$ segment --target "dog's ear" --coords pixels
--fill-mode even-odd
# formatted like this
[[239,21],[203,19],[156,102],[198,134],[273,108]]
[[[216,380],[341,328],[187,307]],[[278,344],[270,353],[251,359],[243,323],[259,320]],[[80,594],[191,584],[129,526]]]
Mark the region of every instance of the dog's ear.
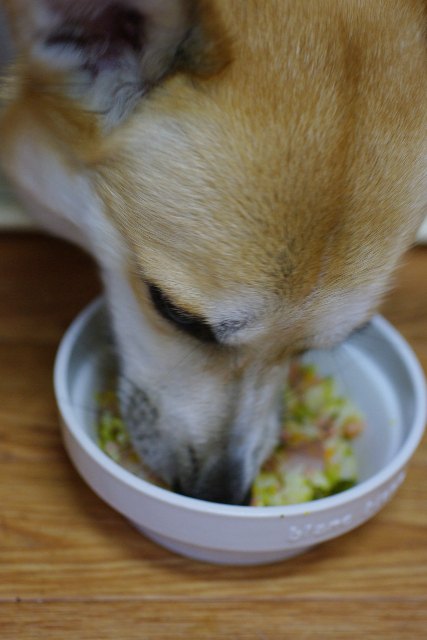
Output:
[[0,0],[4,4],[18,48],[28,69],[38,69],[38,78],[49,77],[66,79],[63,85],[73,98],[84,100],[85,107],[103,114],[111,124],[124,117],[142,96],[168,74],[180,70],[203,76],[215,74],[227,64],[230,54],[226,33],[208,0]]

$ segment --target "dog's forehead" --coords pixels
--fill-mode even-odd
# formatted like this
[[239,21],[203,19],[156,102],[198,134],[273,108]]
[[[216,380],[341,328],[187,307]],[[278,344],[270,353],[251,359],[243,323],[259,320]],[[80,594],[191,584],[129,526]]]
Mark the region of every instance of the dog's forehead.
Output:
[[169,116],[148,109],[128,127],[128,135],[121,138],[104,178],[111,198],[109,210],[146,267],[161,272],[187,271],[200,282],[200,289],[229,289],[236,285],[264,290],[267,285],[278,293],[287,290],[294,297],[309,291],[323,267],[323,256],[340,211],[336,195],[341,176],[326,167],[333,152],[324,147],[321,170],[315,168],[314,153],[308,160],[301,150],[290,163],[286,158],[289,152],[286,127],[273,118],[269,127],[260,126],[253,120],[225,114],[205,106],[203,110],[180,116],[179,112]]

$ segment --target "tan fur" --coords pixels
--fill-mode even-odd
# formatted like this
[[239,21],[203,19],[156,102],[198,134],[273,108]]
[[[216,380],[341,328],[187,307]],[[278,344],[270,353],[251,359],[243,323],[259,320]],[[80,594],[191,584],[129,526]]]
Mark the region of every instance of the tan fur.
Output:
[[[425,51],[422,3],[358,3],[351,12],[353,3],[310,3],[310,14],[304,2],[281,21],[250,8],[251,2],[233,5],[233,18],[248,29],[235,47],[235,61],[223,75],[195,86],[184,77],[175,77],[137,112],[131,120],[108,141],[106,166],[100,166],[101,185],[113,185],[109,211],[125,235],[129,235],[136,257],[147,276],[158,282],[181,304],[202,313],[218,292],[248,286],[298,305],[320,283],[324,293],[335,287],[348,288],[388,274],[412,236],[425,210],[425,96]],[[286,3],[266,3],[275,16]],[[325,11],[334,27],[322,28],[321,17]],[[268,27],[271,51],[266,53],[263,33]],[[176,217],[183,226],[177,229]]]
[[247,327],[230,342],[236,348],[226,356],[199,351],[198,365],[227,384],[239,385],[244,367],[254,370],[253,379],[261,381],[297,350],[333,344],[368,319],[376,309],[404,250],[409,246],[427,209],[427,95],[426,44],[427,10],[425,0],[268,0],[216,0],[192,4],[199,28],[192,32],[179,63],[162,83],[141,100],[128,118],[107,132],[101,116],[70,95],[68,73],[50,71],[27,56],[17,70],[0,130],[3,150],[9,174],[20,183],[10,162],[17,150],[15,142],[34,127],[67,171],[86,177],[127,250],[123,268],[138,305],[155,334],[176,340],[176,331],[153,311],[143,282],[155,283],[180,307],[215,322],[239,312],[248,318]]

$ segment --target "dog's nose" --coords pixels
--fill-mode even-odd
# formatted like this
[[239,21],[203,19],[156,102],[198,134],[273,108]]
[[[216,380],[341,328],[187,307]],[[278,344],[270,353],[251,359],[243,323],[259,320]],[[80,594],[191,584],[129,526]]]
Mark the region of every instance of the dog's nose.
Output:
[[244,485],[240,465],[226,462],[219,462],[212,466],[208,466],[206,470],[191,479],[183,480],[177,479],[173,486],[173,490],[187,496],[206,501],[235,505],[249,505],[252,492]]

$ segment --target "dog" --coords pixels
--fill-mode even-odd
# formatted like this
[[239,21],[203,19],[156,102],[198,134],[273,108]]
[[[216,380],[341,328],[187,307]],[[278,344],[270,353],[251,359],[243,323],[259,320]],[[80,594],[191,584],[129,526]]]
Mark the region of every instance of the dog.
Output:
[[176,491],[197,498],[242,505],[257,471],[276,443],[280,422],[282,386],[289,357],[308,349],[331,348],[369,320],[392,282],[392,275],[427,212],[427,47],[427,6],[425,0],[77,0],[3,0],[19,55],[4,82],[0,133],[2,166],[29,209],[48,229],[81,245],[95,257],[102,276],[120,363],[119,399],[137,453]]

